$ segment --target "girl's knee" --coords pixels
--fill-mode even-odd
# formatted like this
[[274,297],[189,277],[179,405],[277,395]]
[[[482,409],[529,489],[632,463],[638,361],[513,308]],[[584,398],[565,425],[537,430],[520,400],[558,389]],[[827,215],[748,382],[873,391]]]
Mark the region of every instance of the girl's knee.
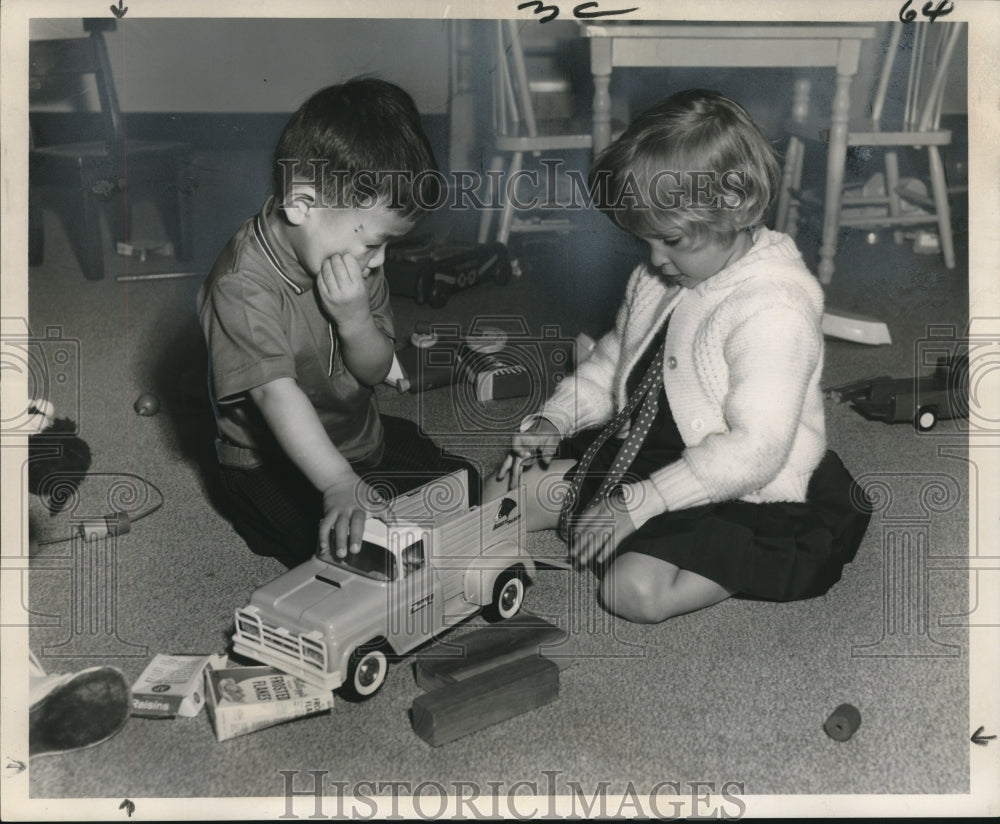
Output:
[[[677,614],[671,607],[671,593],[678,569],[671,565],[645,557],[637,559],[627,554],[620,557],[606,573],[601,582],[599,596],[602,604],[609,612],[636,623],[659,623]],[[651,569],[647,561],[663,566],[663,570]]]
[[601,603],[611,612],[636,623],[659,623],[669,618],[711,606],[731,596],[734,592],[709,579],[695,573],[679,569],[670,563],[639,553],[626,553],[617,559],[602,579],[600,591]]

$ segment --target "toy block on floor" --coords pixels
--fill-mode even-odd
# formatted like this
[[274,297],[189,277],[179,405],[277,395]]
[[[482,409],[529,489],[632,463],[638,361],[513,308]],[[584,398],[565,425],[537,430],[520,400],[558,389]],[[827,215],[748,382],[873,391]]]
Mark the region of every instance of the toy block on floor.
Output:
[[501,666],[484,671],[453,684],[448,684],[418,696],[411,706],[411,719],[414,730],[422,739],[433,746],[439,746],[550,703],[559,695],[559,668],[554,662],[536,655],[531,655]]
[[[541,618],[528,614],[522,613],[500,623],[476,630],[459,637],[436,643],[416,656],[414,667],[416,682],[421,689],[428,690],[459,682],[473,676],[531,655],[545,655],[547,651],[558,649],[568,636],[565,631]],[[569,655],[552,658],[561,670],[573,662]]]

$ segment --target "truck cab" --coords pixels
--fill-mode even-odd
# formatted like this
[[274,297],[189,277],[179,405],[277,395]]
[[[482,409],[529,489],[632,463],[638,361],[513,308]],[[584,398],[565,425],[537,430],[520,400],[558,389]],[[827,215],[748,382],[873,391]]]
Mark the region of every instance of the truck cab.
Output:
[[467,473],[463,470],[436,480],[393,500],[387,520],[368,518],[360,551],[330,561],[314,557],[258,589],[245,607],[236,610],[234,651],[280,668],[312,684],[333,690],[344,686],[348,694],[365,699],[379,690],[388,672],[388,657],[403,655],[486,607],[497,620],[513,616],[521,606],[526,581],[535,574],[535,564],[525,549],[524,490],[521,486],[477,507],[469,507]]

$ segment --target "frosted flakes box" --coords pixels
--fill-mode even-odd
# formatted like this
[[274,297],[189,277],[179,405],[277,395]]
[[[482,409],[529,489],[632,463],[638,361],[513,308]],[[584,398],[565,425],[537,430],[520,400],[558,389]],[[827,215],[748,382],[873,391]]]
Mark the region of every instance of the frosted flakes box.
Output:
[[269,666],[213,667],[205,670],[205,686],[208,710],[214,724],[217,740],[222,741],[302,717],[328,711],[333,705],[333,694],[331,690],[309,685],[300,679]]

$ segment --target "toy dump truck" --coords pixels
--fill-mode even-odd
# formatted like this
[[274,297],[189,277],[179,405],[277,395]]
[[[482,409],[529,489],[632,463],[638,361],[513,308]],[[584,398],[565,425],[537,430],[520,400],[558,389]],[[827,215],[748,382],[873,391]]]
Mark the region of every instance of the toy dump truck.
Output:
[[360,552],[329,561],[314,557],[253,592],[248,605],[235,611],[234,651],[289,672],[308,683],[333,690],[342,687],[352,698],[367,698],[381,689],[388,671],[388,659],[408,652],[485,607],[496,620],[515,616],[522,604],[526,582],[535,574],[535,564],[525,549],[524,486],[478,506],[469,507],[467,472],[462,470],[435,480],[393,500],[387,521],[371,518],[367,520]]

